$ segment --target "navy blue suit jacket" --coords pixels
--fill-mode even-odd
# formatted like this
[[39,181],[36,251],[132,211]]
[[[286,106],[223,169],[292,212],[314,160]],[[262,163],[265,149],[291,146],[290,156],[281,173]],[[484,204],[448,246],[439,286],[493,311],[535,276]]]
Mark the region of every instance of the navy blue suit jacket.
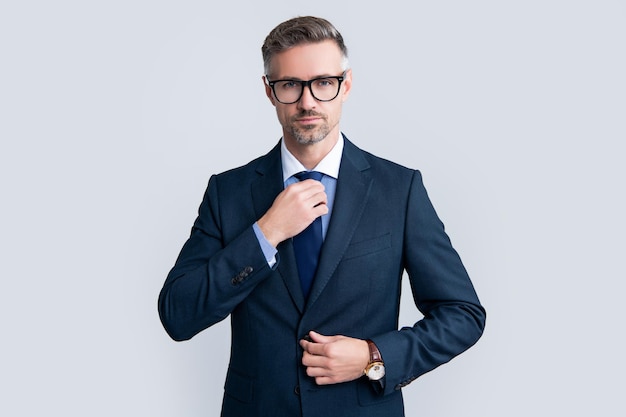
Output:
[[[242,167],[212,176],[191,233],[165,283],[159,298],[159,313],[166,331],[174,340],[186,340],[230,315],[232,329],[231,352],[222,411],[222,416],[369,416],[392,417],[404,415],[401,388],[419,376],[448,361],[475,343],[483,332],[485,315],[468,276],[429,200],[419,172],[406,168],[364,152],[346,139],[338,179],[334,208],[315,279],[308,300],[302,296],[291,239],[278,245],[277,266],[269,268],[251,225],[266,212],[283,187],[280,147]],[[318,386],[301,365],[302,350],[298,343],[311,329],[326,335],[340,335],[373,340],[383,356],[387,372],[382,391],[365,378],[341,384]],[[415,303],[425,317],[413,326],[397,329],[402,275],[407,270]]]

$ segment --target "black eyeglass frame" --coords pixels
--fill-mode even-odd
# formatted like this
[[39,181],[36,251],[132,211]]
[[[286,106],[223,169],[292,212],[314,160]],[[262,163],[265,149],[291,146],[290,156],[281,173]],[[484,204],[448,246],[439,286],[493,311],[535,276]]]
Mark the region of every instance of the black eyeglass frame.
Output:
[[[290,79],[283,79],[271,81],[270,80],[268,75],[266,75],[267,85],[271,88],[275,98],[279,102],[283,104],[293,104],[297,102],[301,99],[304,92],[304,88],[308,87],[312,97],[316,100],[322,102],[328,102],[334,100],[339,94],[341,87],[342,82],[345,80],[346,70],[339,76],[328,76],[318,77],[307,81]],[[325,100],[320,99],[315,96],[312,89],[312,84],[316,81],[323,80],[325,79],[335,79],[338,81],[337,92],[333,98]],[[280,82],[290,82],[299,83],[301,86],[301,90],[300,94],[296,100],[289,102],[284,102],[278,99],[275,89],[275,84]]]

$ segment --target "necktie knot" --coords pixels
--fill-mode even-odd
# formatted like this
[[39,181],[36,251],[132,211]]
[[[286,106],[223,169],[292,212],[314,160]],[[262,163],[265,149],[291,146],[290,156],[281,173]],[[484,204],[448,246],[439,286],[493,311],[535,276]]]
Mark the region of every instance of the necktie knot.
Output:
[[323,173],[316,171],[304,171],[294,174],[294,175],[299,181],[303,181],[307,179],[313,179],[318,181],[322,181],[321,180],[323,176]]

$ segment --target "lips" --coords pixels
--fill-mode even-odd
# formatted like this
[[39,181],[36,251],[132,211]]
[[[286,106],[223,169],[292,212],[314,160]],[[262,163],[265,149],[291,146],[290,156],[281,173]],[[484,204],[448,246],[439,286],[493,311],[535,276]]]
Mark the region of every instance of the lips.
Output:
[[305,124],[309,124],[317,122],[324,119],[323,115],[317,114],[307,114],[305,115],[299,115],[295,117],[295,121],[299,123]]
[[306,118],[300,118],[295,120],[300,123],[307,124],[313,123],[318,121],[322,119],[318,117],[308,117]]

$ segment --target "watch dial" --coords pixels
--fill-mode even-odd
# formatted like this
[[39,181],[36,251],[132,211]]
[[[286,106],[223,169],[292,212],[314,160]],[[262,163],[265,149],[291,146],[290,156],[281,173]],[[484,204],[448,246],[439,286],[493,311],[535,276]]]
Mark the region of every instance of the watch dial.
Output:
[[373,366],[372,366],[369,371],[368,373],[368,377],[373,380],[378,380],[382,378],[385,374],[385,369],[383,365],[379,365],[377,364]]

